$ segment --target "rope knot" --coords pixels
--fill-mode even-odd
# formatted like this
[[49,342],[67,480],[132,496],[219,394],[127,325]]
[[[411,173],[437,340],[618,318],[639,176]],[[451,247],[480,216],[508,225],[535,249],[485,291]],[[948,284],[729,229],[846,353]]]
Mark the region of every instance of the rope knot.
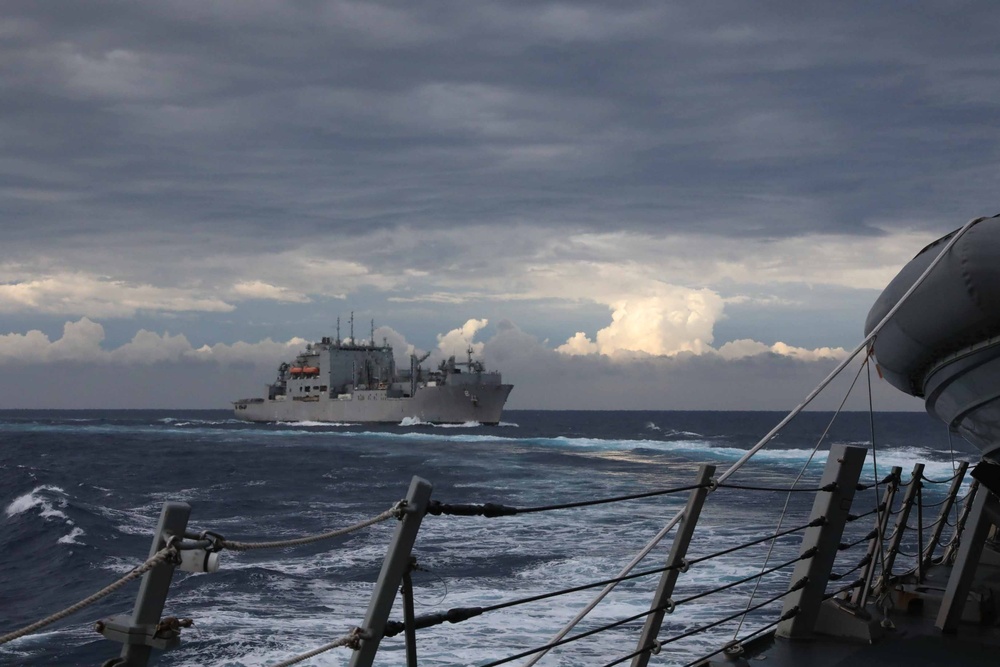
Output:
[[361,641],[365,636],[363,629],[359,627],[354,627],[345,639],[344,646],[356,651],[361,649]]
[[391,515],[400,520],[404,518],[407,512],[408,504],[405,499],[401,499],[390,509]]

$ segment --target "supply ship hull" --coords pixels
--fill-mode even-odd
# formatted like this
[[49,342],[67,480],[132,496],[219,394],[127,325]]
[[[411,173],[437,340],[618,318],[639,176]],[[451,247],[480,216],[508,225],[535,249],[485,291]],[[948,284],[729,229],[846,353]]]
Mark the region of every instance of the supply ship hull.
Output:
[[392,348],[386,344],[343,342],[339,338],[335,340],[328,338],[311,345],[292,362],[280,364],[276,381],[268,386],[268,397],[239,399],[233,403],[236,418],[254,422],[301,421],[365,423],[398,423],[407,420],[436,423],[465,423],[498,424],[512,385],[502,383],[501,373],[485,371],[482,363],[473,360],[471,348],[466,362],[456,362],[454,356],[441,363],[435,371],[420,368],[428,356],[410,355],[410,369],[397,370]]
[[386,390],[357,390],[343,397],[322,396],[313,401],[293,400],[283,397],[270,400],[261,398],[240,400],[234,403],[236,416],[241,419],[258,422],[293,421],[346,422],[374,422],[399,423],[407,419],[438,423],[456,423],[477,422],[483,424],[497,424],[500,420],[505,402],[512,388],[510,384],[456,386],[421,387],[413,397],[391,397]]

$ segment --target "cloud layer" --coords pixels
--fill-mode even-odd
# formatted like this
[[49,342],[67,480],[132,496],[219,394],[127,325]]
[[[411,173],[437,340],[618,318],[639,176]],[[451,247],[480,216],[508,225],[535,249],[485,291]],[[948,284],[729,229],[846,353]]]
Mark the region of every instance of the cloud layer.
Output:
[[949,6],[920,1],[899,8],[854,1],[804,11],[797,2],[697,4],[515,1],[408,3],[348,0],[311,3],[92,2],[82,6],[9,0],[0,19],[0,83],[9,102],[0,111],[0,221],[0,309],[3,358],[119,360],[175,365],[274,356],[266,342],[327,335],[335,317],[353,310],[407,332],[415,347],[459,356],[470,343],[489,354],[484,328],[457,326],[470,320],[516,321],[559,361],[558,372],[621,368],[634,355],[653,357],[664,369],[687,359],[748,369],[765,359],[811,364],[853,344],[876,293],[919,248],[973,216],[994,213],[1000,140],[996,26],[1000,5],[980,0]]

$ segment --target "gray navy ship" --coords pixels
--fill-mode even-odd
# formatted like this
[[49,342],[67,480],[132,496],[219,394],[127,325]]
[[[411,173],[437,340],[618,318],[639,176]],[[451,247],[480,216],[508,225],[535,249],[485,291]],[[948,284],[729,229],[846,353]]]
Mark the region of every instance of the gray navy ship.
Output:
[[425,370],[420,366],[430,355],[410,355],[409,369],[397,369],[392,347],[385,341],[380,345],[374,344],[374,326],[370,341],[355,342],[352,337],[346,341],[339,338],[339,325],[337,339],[325,337],[319,342],[310,345],[291,362],[279,365],[276,382],[268,385],[267,397],[242,399],[233,402],[236,418],[255,422],[300,421],[369,423],[373,422],[398,423],[408,420],[433,423],[459,423],[476,422],[488,425],[499,423],[504,405],[513,385],[503,383],[500,372],[487,372],[481,362],[473,359],[471,347],[467,351],[467,361],[458,362],[454,356],[441,362],[436,370]]

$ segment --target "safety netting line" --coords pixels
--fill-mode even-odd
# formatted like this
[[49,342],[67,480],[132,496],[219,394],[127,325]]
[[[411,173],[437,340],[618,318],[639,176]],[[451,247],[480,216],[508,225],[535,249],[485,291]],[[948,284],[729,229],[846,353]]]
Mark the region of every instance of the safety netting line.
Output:
[[360,641],[363,637],[363,632],[361,628],[355,627],[350,633],[334,641],[307,652],[274,664],[270,667],[288,667],[336,648],[345,647],[357,650],[360,648]]
[[141,576],[161,563],[174,560],[178,557],[176,547],[167,547],[159,551],[139,566],[121,578],[91,595],[64,609],[38,621],[13,632],[0,636],[0,645],[4,644],[39,630],[77,612],[116,591],[127,583]]
[[908,553],[898,548],[894,550],[896,554],[909,558],[915,558],[918,556],[914,553]]
[[889,474],[880,480],[876,480],[870,483],[864,484],[860,483],[855,486],[856,490],[859,491],[870,490],[868,489],[876,488],[880,485],[889,484],[894,478],[893,474]]
[[933,503],[922,503],[922,507],[926,509],[931,508],[938,507],[946,503],[950,498],[946,497],[940,501]]
[[393,518],[402,518],[406,511],[406,501],[400,501],[391,508],[372,518],[344,528],[320,534],[291,539],[253,543],[233,541],[222,538],[218,540],[219,548],[235,551],[243,551],[274,548],[282,548],[305,545],[345,535]]
[[[931,529],[935,527],[943,521],[940,517],[931,523],[923,526],[923,530],[927,530]],[[905,529],[914,532],[918,531],[918,528],[910,525],[906,524]]]
[[861,568],[869,564],[872,560],[872,556],[866,554],[852,569],[842,573],[831,573],[828,578],[831,581],[838,581],[852,574]]
[[496,503],[472,504],[451,504],[438,501],[432,501],[427,505],[426,513],[435,516],[445,515],[454,516],[482,516],[486,518],[492,518],[548,511],[579,508],[658,496],[678,493],[705,488],[712,488],[711,483],[701,485],[692,485],[600,499],[542,506],[519,508]]
[[793,618],[799,614],[800,610],[799,606],[794,606],[774,621],[748,634],[737,640],[730,642],[721,648],[702,656],[697,659],[683,665],[683,667],[693,667],[726,650],[733,646],[741,646],[763,634],[771,630],[784,621]]
[[820,517],[808,523],[797,527],[769,535],[750,542],[713,553],[699,558],[687,560],[687,565],[692,565],[725,555],[778,538],[786,536],[806,529],[806,528],[824,525],[826,521],[825,517]]
[[878,535],[878,529],[873,529],[865,535],[853,542],[845,543],[838,543],[838,551],[845,551],[850,549],[863,543],[868,542]]
[[718,488],[723,489],[729,489],[753,491],[774,492],[788,493],[795,492],[805,492],[809,493],[828,492],[836,491],[837,486],[834,481],[822,487],[799,488],[779,487],[772,487],[732,484],[718,484]]
[[959,477],[959,473],[956,472],[953,476],[942,480],[935,480],[928,478],[924,476],[921,477],[922,481],[926,482],[930,484],[945,484],[949,483],[953,481]]
[[850,523],[858,520],[881,512],[885,510],[886,504],[883,502],[878,505],[873,509],[867,512],[860,514],[848,514],[845,522]]
[[824,601],[830,599],[847,592],[864,585],[864,579],[859,579],[842,588],[825,594],[823,598]]
[[695,635],[731,621],[773,603],[805,586],[808,581],[808,577],[803,577],[787,590],[751,607],[730,615],[712,623],[701,626],[664,640],[657,640],[651,644],[641,648],[603,667],[613,667],[644,653],[659,649],[663,646]]

